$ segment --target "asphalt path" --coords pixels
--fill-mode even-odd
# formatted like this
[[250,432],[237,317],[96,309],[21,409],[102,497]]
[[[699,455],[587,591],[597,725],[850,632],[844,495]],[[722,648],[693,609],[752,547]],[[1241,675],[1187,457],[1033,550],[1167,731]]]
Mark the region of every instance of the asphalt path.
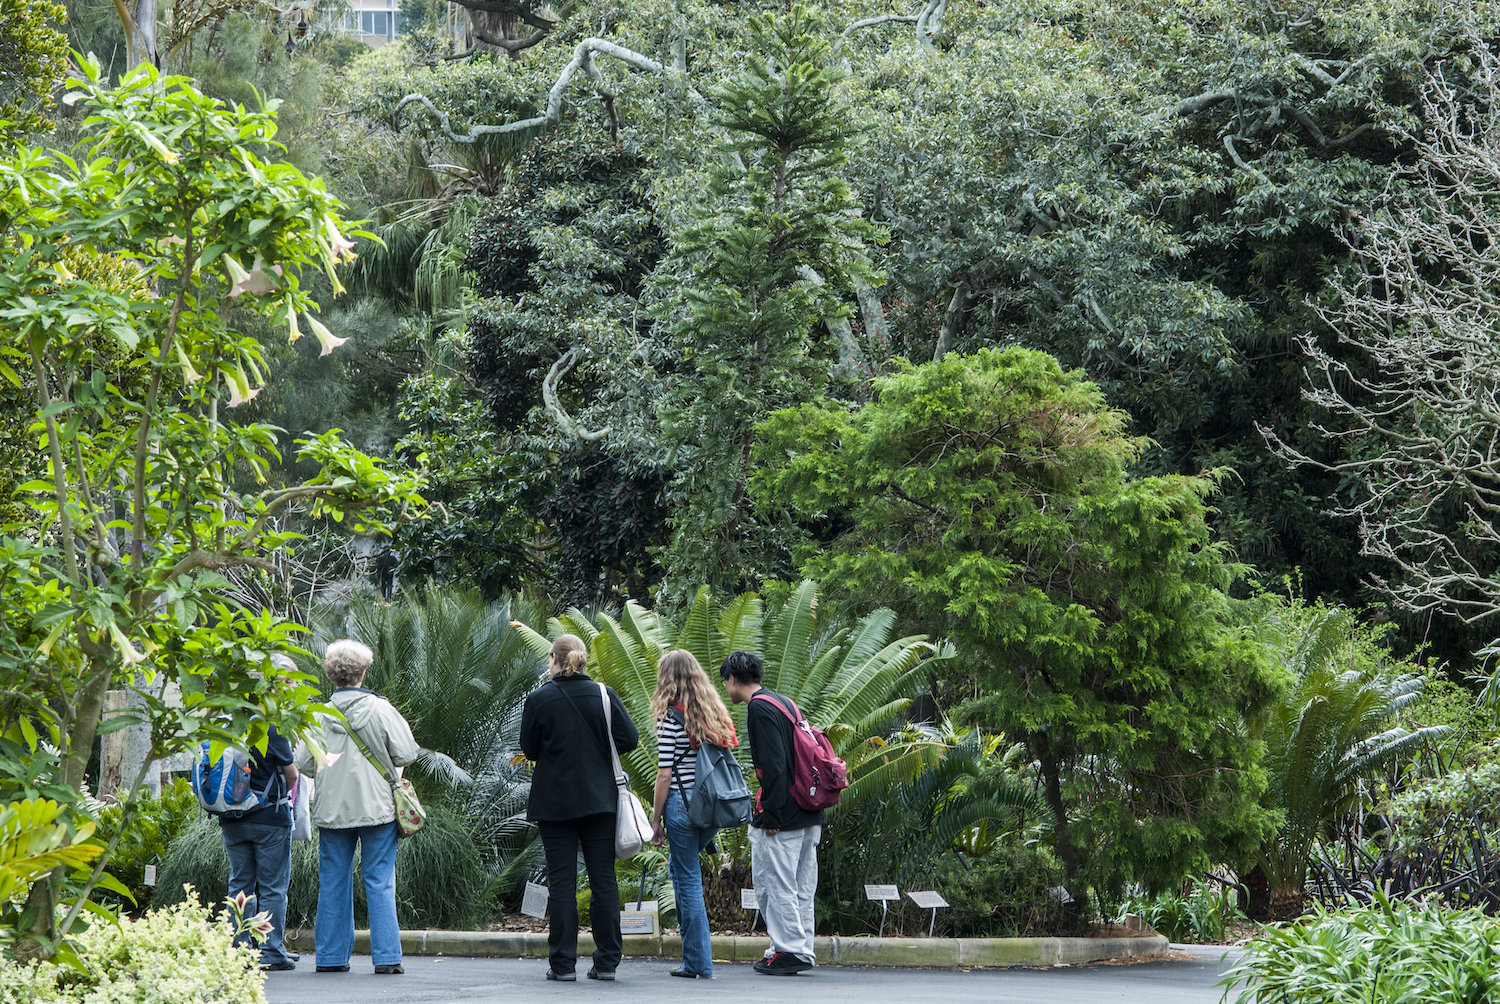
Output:
[[368,956],[354,956],[349,974],[315,974],[308,955],[294,972],[269,974],[265,990],[269,1004],[359,1004],[441,1002],[446,1004],[529,1001],[610,1002],[654,1004],[745,1001],[759,998],[769,1003],[792,1000],[799,1004],[862,1002],[866,1004],[1085,1004],[1217,1004],[1224,993],[1217,985],[1224,967],[1235,962],[1220,949],[1174,947],[1174,957],[1162,961],[1033,969],[972,970],[823,967],[793,978],[756,975],[749,964],[717,964],[715,981],[674,979],[667,974],[677,963],[661,959],[625,959],[614,984],[586,980],[587,959],[581,960],[576,984],[545,981],[546,960],[407,956],[404,976],[375,976]]

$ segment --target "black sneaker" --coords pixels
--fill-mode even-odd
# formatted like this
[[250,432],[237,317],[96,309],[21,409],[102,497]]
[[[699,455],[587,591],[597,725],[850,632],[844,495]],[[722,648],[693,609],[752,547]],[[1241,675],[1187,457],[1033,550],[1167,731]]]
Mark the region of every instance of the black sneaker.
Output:
[[777,952],[768,958],[764,958],[754,964],[753,968],[756,972],[766,975],[777,975],[790,976],[813,969],[813,965],[788,952]]
[[615,981],[616,975],[614,970],[600,970],[595,966],[592,965],[586,976],[591,980],[606,981]]
[[261,963],[259,968],[263,971],[268,972],[272,972],[291,971],[296,969],[296,963],[287,959],[277,961]]
[[315,966],[315,971],[319,973],[338,973],[347,972],[351,969],[347,963],[342,965],[330,966],[319,965]]
[[575,982],[577,977],[575,973],[559,973],[553,970],[549,969],[546,974],[545,979],[549,981],[556,981]]
[[399,964],[382,964],[373,966],[375,974],[386,975],[404,974],[404,967]]

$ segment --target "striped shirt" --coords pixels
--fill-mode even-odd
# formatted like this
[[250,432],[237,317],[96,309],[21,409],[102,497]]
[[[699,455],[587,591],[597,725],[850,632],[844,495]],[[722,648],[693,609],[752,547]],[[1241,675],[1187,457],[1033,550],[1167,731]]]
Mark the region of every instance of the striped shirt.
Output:
[[678,710],[677,714],[670,713],[658,722],[657,736],[658,756],[658,769],[671,769],[673,774],[672,788],[691,794],[696,781],[696,751],[685,729]]

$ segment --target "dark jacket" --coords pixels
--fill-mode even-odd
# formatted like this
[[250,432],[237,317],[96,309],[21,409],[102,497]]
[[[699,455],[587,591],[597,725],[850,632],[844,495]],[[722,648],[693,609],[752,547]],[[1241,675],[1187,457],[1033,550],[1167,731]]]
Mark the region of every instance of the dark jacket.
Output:
[[272,725],[268,731],[267,749],[264,754],[253,748],[249,750],[251,765],[249,784],[253,791],[267,790],[267,803],[240,814],[232,815],[224,814],[217,817],[221,825],[252,824],[290,828],[292,824],[292,809],[288,799],[288,787],[284,779],[283,766],[293,763],[293,752],[288,740]]
[[[750,825],[765,829],[794,830],[825,824],[825,813],[821,810],[809,811],[798,805],[792,797],[791,784],[794,774],[793,722],[764,700],[756,700],[753,695],[747,706],[747,728],[752,761],[760,784]],[[762,687],[755,695],[769,695],[791,711],[795,705],[788,698]]]
[[[606,723],[598,684],[582,673],[569,678],[560,674],[531,693],[525,701],[520,730],[520,743],[523,754],[535,763],[526,816],[533,821],[561,821],[617,811],[618,797],[606,735]],[[609,689],[615,747],[621,755],[635,748],[639,741],[638,731],[616,694]]]

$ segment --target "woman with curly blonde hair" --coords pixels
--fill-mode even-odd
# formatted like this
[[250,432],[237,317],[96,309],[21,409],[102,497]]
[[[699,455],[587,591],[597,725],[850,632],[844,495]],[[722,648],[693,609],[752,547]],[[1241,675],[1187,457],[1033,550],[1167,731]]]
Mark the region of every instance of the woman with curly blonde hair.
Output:
[[651,712],[657,722],[658,766],[653,808],[653,843],[659,846],[666,840],[669,844],[669,869],[674,889],[683,949],[683,966],[670,971],[673,976],[688,978],[714,978],[708,921],[703,895],[699,855],[713,840],[717,830],[695,826],[687,815],[687,795],[696,783],[696,749],[704,742],[726,747],[737,746],[737,736],[728,709],[692,653],[676,649],[663,655],[659,661],[657,686],[651,702]]

